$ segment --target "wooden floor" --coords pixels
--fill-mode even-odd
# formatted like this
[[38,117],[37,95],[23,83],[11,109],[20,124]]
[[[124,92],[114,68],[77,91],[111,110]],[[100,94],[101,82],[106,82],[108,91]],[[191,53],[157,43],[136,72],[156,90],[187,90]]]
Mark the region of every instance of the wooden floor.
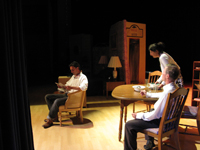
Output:
[[[115,99],[111,98],[107,99],[103,96],[95,96],[91,97],[86,97],[89,103],[88,108],[84,108],[83,113],[84,119],[84,123],[80,124],[76,118],[66,121],[64,126],[60,127],[58,123],[55,124],[51,127],[45,130],[42,126],[46,117],[48,113],[48,109],[46,104],[32,105],[30,106],[31,110],[32,126],[33,131],[34,143],[35,150],[123,150],[123,138],[122,138],[122,142],[118,142],[118,130],[120,113],[120,109],[119,104]],[[195,150],[200,149],[200,136],[184,135],[180,133],[180,141],[182,150]],[[138,133],[138,148],[143,150],[143,146],[146,142],[142,133]],[[132,109],[132,105],[128,106],[127,120],[132,119],[131,115]],[[194,119],[189,120],[191,121],[181,119],[181,123],[185,123],[195,125],[196,123]],[[138,110],[145,109],[145,105],[137,102],[136,107],[136,111]],[[187,130],[188,132],[197,134],[197,129],[192,128]],[[109,101],[114,100],[114,103],[97,103],[97,101]],[[172,150],[169,146],[164,146],[163,150],[167,149]],[[92,104],[91,101],[96,101],[96,104]],[[180,127],[180,132],[184,129]],[[124,135],[122,130],[122,137],[125,137]]]

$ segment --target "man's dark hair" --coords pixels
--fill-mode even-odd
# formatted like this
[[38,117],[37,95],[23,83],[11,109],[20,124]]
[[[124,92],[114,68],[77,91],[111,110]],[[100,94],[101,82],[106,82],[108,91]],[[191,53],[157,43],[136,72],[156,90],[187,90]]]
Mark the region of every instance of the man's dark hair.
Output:
[[69,67],[72,66],[76,68],[79,67],[79,70],[81,70],[81,67],[79,63],[75,61],[71,62],[73,63],[70,63]]
[[172,80],[176,80],[178,77],[180,73],[180,71],[178,67],[174,64],[168,64],[166,70],[166,74],[169,74],[169,76]]

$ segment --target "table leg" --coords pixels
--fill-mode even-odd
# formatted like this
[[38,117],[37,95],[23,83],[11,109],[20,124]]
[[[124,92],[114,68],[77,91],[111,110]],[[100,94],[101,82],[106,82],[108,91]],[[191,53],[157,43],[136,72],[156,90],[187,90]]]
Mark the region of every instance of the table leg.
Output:
[[108,100],[108,91],[106,91],[106,97]]
[[125,111],[124,114],[124,121],[126,124],[127,116],[127,106],[123,107],[125,108],[124,111]]
[[121,138],[122,126],[123,112],[124,106],[121,101],[120,112],[120,116],[119,129],[119,141],[121,141]]
[[133,113],[135,113],[135,102],[133,102]]

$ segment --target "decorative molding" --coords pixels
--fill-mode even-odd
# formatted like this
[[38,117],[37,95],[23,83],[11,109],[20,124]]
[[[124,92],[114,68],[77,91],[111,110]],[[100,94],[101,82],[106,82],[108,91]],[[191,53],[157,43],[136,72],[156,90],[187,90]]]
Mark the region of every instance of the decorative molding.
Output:
[[134,37],[143,38],[143,29],[141,29],[137,26],[139,25],[134,24],[129,27],[126,27],[127,35],[127,37]]

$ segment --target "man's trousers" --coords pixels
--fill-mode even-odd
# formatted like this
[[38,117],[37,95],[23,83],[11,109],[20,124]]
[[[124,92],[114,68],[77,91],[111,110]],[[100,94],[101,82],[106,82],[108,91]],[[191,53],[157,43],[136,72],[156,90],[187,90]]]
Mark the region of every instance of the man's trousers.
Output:
[[[160,119],[156,119],[151,121],[145,121],[141,119],[135,119],[131,120],[130,119],[127,123],[126,121],[125,127],[125,131],[124,146],[124,150],[136,150],[137,148],[137,132],[139,132],[143,130],[143,129],[152,128],[157,128],[159,127]],[[147,140],[151,140],[155,139],[153,137],[145,136],[145,139]]]
[[54,119],[56,117],[59,110],[59,106],[64,105],[65,105],[65,103],[68,97],[67,98],[67,94],[48,94],[45,96],[45,100],[47,104],[49,109],[49,113],[47,117],[47,119]]

